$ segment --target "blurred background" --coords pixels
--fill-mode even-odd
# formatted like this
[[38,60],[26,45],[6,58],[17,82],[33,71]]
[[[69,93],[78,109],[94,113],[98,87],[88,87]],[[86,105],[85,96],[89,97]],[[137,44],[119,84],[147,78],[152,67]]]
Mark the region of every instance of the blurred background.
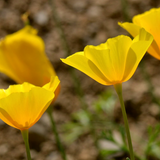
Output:
[[[112,86],[104,86],[96,82],[76,69],[72,69],[60,61],[60,58],[65,58],[69,55],[83,50],[86,45],[97,45],[104,42],[109,38],[117,36],[121,34],[129,35],[126,31],[119,26],[117,22],[131,21],[133,16],[144,12],[152,8],[156,8],[160,7],[160,0],[66,0],[0,0],[0,39],[9,34],[16,32],[24,27],[24,23],[21,18],[24,13],[29,12],[29,17],[30,25],[38,30],[38,35],[44,40],[46,53],[57,73],[61,82],[61,91],[59,96],[54,105],[53,114],[63,143],[67,154],[68,160],[102,160],[99,153],[102,152],[104,160],[118,160],[125,159],[126,149],[110,142],[108,132],[112,135],[119,144],[123,143],[123,127],[119,130],[123,124],[121,109],[116,95]],[[137,154],[142,156],[149,139],[148,128],[150,126],[154,127],[158,125],[160,120],[160,106],[157,102],[157,99],[160,100],[160,62],[148,54],[146,54],[133,77],[127,82],[123,83],[123,93],[130,126],[134,149]],[[38,123],[33,126],[30,130],[30,140],[31,154],[34,160],[61,160],[61,157],[57,149],[48,116],[44,114]],[[10,127],[0,121],[0,159],[5,160],[25,160],[25,148],[20,131]],[[0,88],[6,88],[11,84],[16,83],[4,74],[0,74]],[[148,159],[158,159],[160,158],[158,145],[153,154],[148,155]],[[99,140],[93,138],[93,131],[90,127],[90,122],[94,123],[94,130]],[[147,81],[147,77],[150,78],[152,85]],[[115,150],[115,152],[108,152],[108,150]],[[88,112],[92,116],[91,120]]]

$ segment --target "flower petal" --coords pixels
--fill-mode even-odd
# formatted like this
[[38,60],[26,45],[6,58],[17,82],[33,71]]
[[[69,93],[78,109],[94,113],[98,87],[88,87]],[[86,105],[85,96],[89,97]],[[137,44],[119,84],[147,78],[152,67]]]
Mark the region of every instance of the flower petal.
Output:
[[35,86],[29,83],[25,82],[24,82],[22,86],[22,84],[14,85],[10,85],[8,89],[0,89],[0,99],[1,99],[8,96],[9,95],[13,93],[22,92],[28,92],[32,89],[31,88],[35,87]]
[[118,22],[118,26],[119,25],[126,30],[134,37],[138,35],[139,33],[139,31],[141,27],[135,24],[127,22],[123,23]]
[[104,49],[104,47],[100,48],[100,45],[99,48],[90,45],[85,47],[84,52],[85,56],[92,61],[105,76],[110,81],[113,83],[113,82],[117,82],[122,80],[123,76],[124,69],[125,65],[126,55],[127,57],[128,50],[132,42],[130,38],[126,36],[117,36],[119,37],[109,39],[107,40],[106,45],[108,49]]
[[110,82],[108,80],[101,72],[92,61],[91,61],[84,56],[84,52],[78,52],[70,56],[65,59],[61,59],[62,61],[63,62],[81,71],[92,78],[93,79],[100,83],[104,85],[110,85]]
[[58,86],[60,82],[59,78],[57,77],[59,76],[54,76],[56,77],[52,76],[50,82],[44,85],[44,86],[42,87],[46,89],[54,92]]
[[155,41],[159,42],[160,40],[160,36],[159,38],[160,32],[159,28],[160,24],[160,8],[156,9],[152,9],[142,14],[135,16],[134,15],[133,22],[133,23],[140,26],[141,27],[145,28],[146,31],[152,34],[155,40]]
[[160,8],[155,8],[157,9],[152,9],[144,13],[133,17],[133,23],[118,23],[121,27],[128,31],[133,37],[137,36],[139,34],[139,30],[140,28],[144,28],[145,30],[153,35],[154,39],[151,45],[148,50],[149,53],[154,57],[160,60],[160,35],[159,37],[160,33],[159,27],[160,25]]
[[135,38],[132,42],[132,44],[130,48],[127,56],[125,70],[124,74],[123,81],[126,81],[131,78],[131,77],[134,73],[136,69],[137,68],[139,63],[144,55],[151,44],[153,40],[153,36],[147,32],[142,28],[141,30],[140,28],[140,31],[139,35],[135,37]]
[[135,23],[135,24],[140,26],[141,27],[145,28],[145,30],[153,35],[154,39],[154,41],[153,41],[151,46],[148,50],[149,53],[156,58],[160,60],[160,35],[159,37],[160,33],[159,27],[160,25],[160,8],[155,8],[157,9],[152,9],[142,14],[138,15],[133,18],[133,23]]
[[125,68],[125,63],[128,51],[131,45],[132,41],[129,36],[120,35],[122,36],[116,36],[118,37],[107,40],[107,43],[110,49],[111,59],[113,67],[115,71],[117,82],[121,82],[122,81]]
[[42,86],[48,82],[49,82],[50,78],[50,76],[55,75],[56,75],[54,70],[51,64],[47,58],[44,51],[44,43],[42,39],[35,34],[35,30],[31,27],[30,26],[26,26],[25,28],[11,35],[5,37],[0,43],[0,71],[6,74],[16,81],[18,83],[22,83],[26,81],[35,85]]
[[6,123],[11,126],[21,130],[27,129],[29,128],[37,122],[44,112],[46,110],[53,99],[54,97],[54,93],[43,88],[38,87],[34,87],[28,92],[23,92],[13,93],[6,97],[1,99],[0,102],[0,118]]

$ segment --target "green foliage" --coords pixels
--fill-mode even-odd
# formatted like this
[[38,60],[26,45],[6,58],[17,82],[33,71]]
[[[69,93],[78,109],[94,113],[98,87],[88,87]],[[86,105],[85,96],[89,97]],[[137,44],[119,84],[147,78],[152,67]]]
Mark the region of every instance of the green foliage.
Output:
[[103,157],[107,157],[109,155],[114,154],[120,152],[124,153],[128,153],[128,149],[127,149],[125,140],[124,139],[125,133],[124,135],[125,131],[124,133],[124,128],[123,128],[120,126],[114,125],[114,129],[103,131],[102,130],[101,137],[101,138],[109,147],[110,148],[103,149],[103,148],[100,150]]
[[115,99],[116,99],[114,95],[113,97],[113,93],[109,90],[105,92],[100,95],[98,99],[94,102],[94,106],[96,113],[100,113],[104,112],[107,113],[107,114],[112,116],[113,115],[113,111],[115,104]]
[[149,139],[145,149],[145,155],[145,159],[147,159],[146,157],[153,156],[158,158],[159,160],[160,158],[160,139],[159,135],[160,131],[160,126],[159,124],[157,125],[153,128],[154,127],[149,127],[148,130]]
[[108,126],[108,127],[112,125],[112,122],[106,121],[110,118],[108,117],[112,117],[115,103],[115,98],[111,91],[107,91],[103,93],[99,96],[98,100],[95,101],[93,105],[93,109],[92,110],[86,109],[81,109],[77,112],[72,115],[72,121],[69,122],[62,127],[65,129],[65,139],[70,142],[72,142],[74,141],[80,136],[87,133],[92,132],[93,127],[94,128],[99,131],[102,128]]

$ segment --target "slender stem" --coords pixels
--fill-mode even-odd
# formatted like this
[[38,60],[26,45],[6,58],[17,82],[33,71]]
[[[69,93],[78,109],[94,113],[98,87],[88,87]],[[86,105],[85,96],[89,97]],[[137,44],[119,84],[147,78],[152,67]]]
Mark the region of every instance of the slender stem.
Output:
[[47,110],[47,112],[49,116],[52,126],[52,129],[55,136],[56,142],[59,152],[60,152],[63,159],[63,160],[67,160],[65,151],[63,147],[58,133],[54,119],[52,113],[52,107],[50,106]]
[[23,139],[24,140],[26,149],[27,157],[28,160],[31,160],[30,150],[29,146],[28,137],[28,130],[22,130],[21,132]]
[[130,133],[129,128],[127,116],[124,103],[122,93],[122,84],[118,84],[114,85],[116,91],[118,95],[121,106],[123,116],[125,127],[127,137],[129,149],[130,155],[131,160],[135,160],[134,155],[132,144]]

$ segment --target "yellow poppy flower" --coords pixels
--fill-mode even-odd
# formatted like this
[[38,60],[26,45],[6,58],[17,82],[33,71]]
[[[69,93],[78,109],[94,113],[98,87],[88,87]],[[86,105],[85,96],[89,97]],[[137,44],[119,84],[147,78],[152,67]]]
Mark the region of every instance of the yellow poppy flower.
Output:
[[25,82],[22,84],[15,85],[11,85],[8,89],[4,90],[5,89],[0,89],[0,119],[1,119],[6,123],[11,126],[20,130],[26,130],[28,129],[35,124],[46,110],[52,101],[54,97],[54,92],[58,86],[60,82],[57,76],[51,78],[51,81],[42,87],[32,85],[32,84]]
[[143,29],[141,29],[139,35],[135,37],[133,41],[127,36],[122,35],[114,38],[108,39],[107,42],[96,46],[89,45],[85,47],[84,51],[80,52],[78,52],[70,56],[65,59],[61,59],[63,62],[83,72],[98,82],[104,85],[113,85],[124,82],[130,79],[131,77],[134,73],[140,61],[144,55],[148,48],[152,42],[153,38],[150,34]]
[[129,23],[127,22],[123,23],[119,23],[120,26],[126,30],[134,37],[139,34],[140,27],[141,28],[143,28],[152,35],[154,39],[151,45],[148,50],[148,54],[149,53],[154,57],[160,60],[160,28],[159,30],[160,22],[160,8],[154,8],[142,14],[137,15],[133,17],[132,22],[133,20],[133,23]]
[[52,76],[56,76],[56,74],[50,62],[46,56],[45,52],[45,48],[43,40],[38,36],[36,35],[37,31],[33,28],[31,26],[27,26],[22,29],[18,31],[17,32],[7,36],[3,39],[0,42],[0,71],[4,73],[10,77],[18,83],[28,82],[35,85],[40,86],[42,86],[50,81],[50,77]]

